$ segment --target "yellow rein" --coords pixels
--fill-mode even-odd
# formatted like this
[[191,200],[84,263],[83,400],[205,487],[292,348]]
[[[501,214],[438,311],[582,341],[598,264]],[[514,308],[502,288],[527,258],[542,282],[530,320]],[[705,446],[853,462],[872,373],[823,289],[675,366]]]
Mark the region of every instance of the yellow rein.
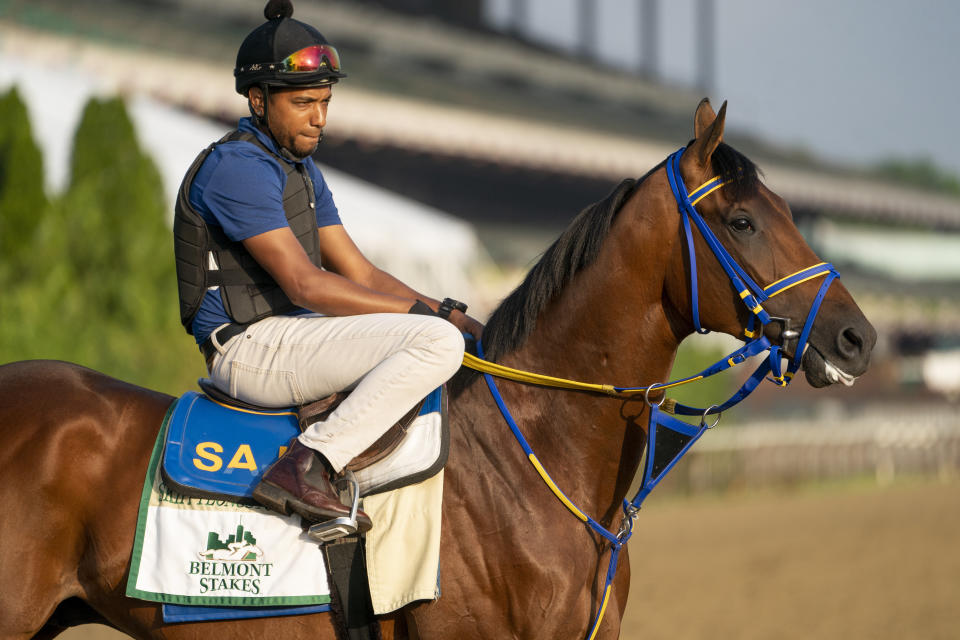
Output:
[[[463,359],[463,365],[478,372],[487,373],[501,378],[545,387],[596,392],[615,397],[628,397],[645,393],[649,387],[645,387],[626,389],[619,389],[614,385],[589,383],[549,376],[512,368],[482,359],[466,352]],[[691,379],[665,384],[651,385],[659,389],[666,389],[698,380],[703,376],[697,376]]]
[[[540,374],[512,368],[482,359],[466,352],[463,359],[463,366],[474,370],[501,378],[545,387],[596,392],[615,397],[628,397],[646,393],[652,386],[659,390],[664,390],[701,380],[703,376],[697,376],[668,383],[658,384],[642,387],[625,389],[609,384],[588,383]],[[790,285],[775,293],[777,295],[808,280],[825,275],[820,273]],[[769,285],[768,289],[792,276],[786,276]]]

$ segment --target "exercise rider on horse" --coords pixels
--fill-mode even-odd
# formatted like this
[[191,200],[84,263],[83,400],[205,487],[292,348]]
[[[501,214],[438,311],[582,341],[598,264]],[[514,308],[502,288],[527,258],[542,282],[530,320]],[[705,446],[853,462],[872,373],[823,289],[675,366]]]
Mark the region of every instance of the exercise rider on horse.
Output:
[[[291,510],[314,522],[349,516],[350,509],[341,503],[330,479],[365,450],[422,398],[454,374],[463,360],[463,332],[479,337],[483,325],[463,313],[467,306],[454,300],[435,301],[371,264],[344,230],[330,191],[311,157],[321,139],[334,84],[344,77],[337,52],[314,27],[293,19],[290,0],[270,0],[264,13],[268,21],[250,33],[239,48],[235,72],[237,92],[247,97],[251,116],[240,120],[236,130],[202,152],[185,177],[176,208],[175,245],[182,321],[205,355],[210,377],[218,388],[243,401],[269,407],[297,406],[345,389],[352,392],[327,418],[309,425],[276,463],[266,470],[254,494],[263,504],[286,513]],[[373,526],[362,510],[356,517],[361,532]]]

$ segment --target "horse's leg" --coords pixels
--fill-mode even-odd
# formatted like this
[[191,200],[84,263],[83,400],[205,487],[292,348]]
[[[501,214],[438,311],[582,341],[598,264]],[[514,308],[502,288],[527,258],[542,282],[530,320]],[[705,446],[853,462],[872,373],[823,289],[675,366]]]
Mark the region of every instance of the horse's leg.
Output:
[[71,627],[89,624],[108,624],[105,619],[85,602],[78,598],[69,598],[58,605],[53,614],[37,634],[33,636],[32,640],[45,640],[54,638]]

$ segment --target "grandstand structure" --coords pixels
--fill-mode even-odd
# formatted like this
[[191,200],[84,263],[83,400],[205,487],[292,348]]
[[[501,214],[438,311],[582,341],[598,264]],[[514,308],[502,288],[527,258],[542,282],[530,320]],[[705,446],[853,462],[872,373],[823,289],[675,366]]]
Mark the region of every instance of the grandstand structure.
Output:
[[[317,155],[321,162],[452,214],[474,225],[491,255],[505,265],[526,266],[582,207],[605,196],[623,178],[641,176],[692,136],[692,115],[702,92],[656,82],[655,74],[606,68],[587,58],[545,48],[484,25],[479,1],[440,4],[426,0],[364,2],[298,0],[295,16],[317,25],[340,50],[349,79],[337,86],[327,136]],[[913,359],[960,342],[960,261],[960,198],[868,178],[864,173],[826,164],[797,151],[768,144],[748,131],[729,130],[727,140],[759,164],[769,186],[789,200],[799,226],[824,259],[834,262],[882,336],[881,350]],[[263,0],[50,0],[6,0],[0,13],[0,48],[53,64],[65,57],[110,79],[122,90],[141,92],[228,124],[246,113],[246,103],[234,93],[231,71],[239,41],[262,20]]]

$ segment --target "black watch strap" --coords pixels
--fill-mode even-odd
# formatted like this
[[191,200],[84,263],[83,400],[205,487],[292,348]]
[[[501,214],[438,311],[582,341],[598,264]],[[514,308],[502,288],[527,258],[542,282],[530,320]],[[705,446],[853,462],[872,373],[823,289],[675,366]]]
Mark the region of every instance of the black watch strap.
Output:
[[442,318],[449,319],[450,314],[455,310],[457,310],[465,313],[468,307],[467,304],[457,300],[449,298],[444,298],[440,305],[439,304],[437,315]]
[[415,314],[433,316],[439,315],[431,309],[427,304],[419,300],[417,300],[415,304],[408,310],[408,314]]

